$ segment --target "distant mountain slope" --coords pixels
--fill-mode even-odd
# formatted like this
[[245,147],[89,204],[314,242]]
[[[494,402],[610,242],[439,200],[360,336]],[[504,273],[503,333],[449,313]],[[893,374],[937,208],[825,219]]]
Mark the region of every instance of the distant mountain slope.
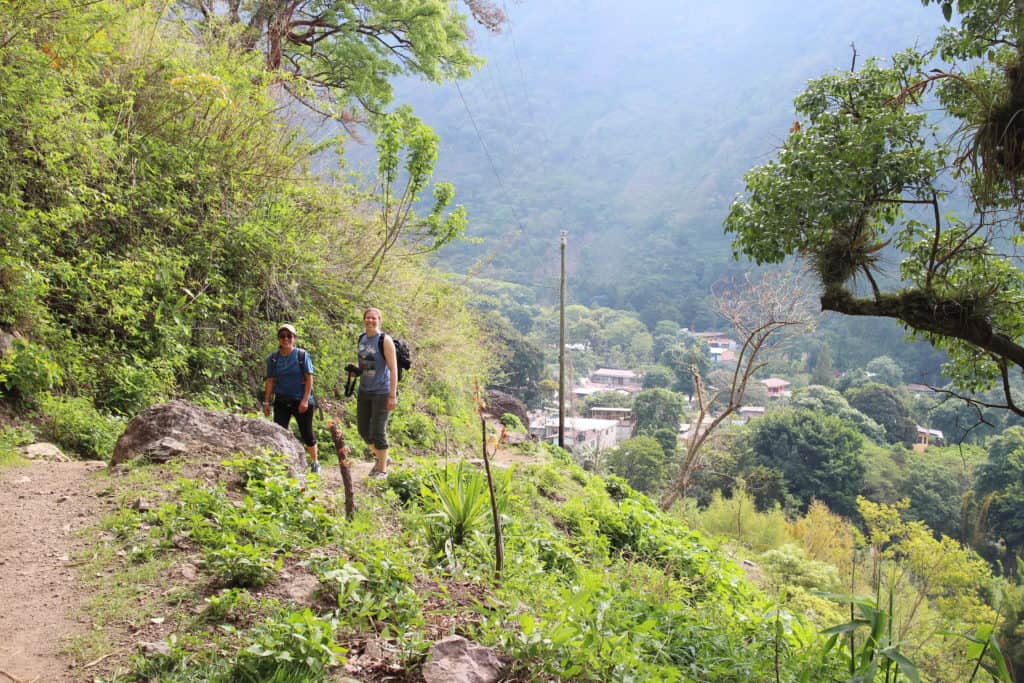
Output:
[[854,43],[860,64],[869,56],[885,56],[916,43],[926,46],[942,21],[940,13],[913,0],[809,1],[685,3],[669,0],[622,3],[609,0],[525,1],[505,6],[512,21],[502,36],[478,35],[477,49],[490,61],[470,82],[440,87],[411,82],[399,85],[398,100],[410,102],[443,138],[438,177],[453,181],[472,221],[470,234],[486,241],[445,251],[445,266],[462,273],[476,268],[483,275],[539,285],[543,299],[558,270],[558,230],[568,230],[572,289],[576,301],[636,309],[649,321],[667,317],[698,325],[707,314],[698,303],[719,275],[744,264],[733,264],[720,223],[748,168],[770,157],[792,124],[792,100],[806,80],[832,70],[850,68]]

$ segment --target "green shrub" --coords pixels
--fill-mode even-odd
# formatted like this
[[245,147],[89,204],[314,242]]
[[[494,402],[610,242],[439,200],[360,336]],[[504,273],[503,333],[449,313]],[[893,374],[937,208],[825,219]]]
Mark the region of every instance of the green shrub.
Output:
[[200,621],[218,623],[228,621],[233,621],[248,612],[254,609],[255,601],[249,591],[239,588],[228,588],[206,598],[206,606],[200,615]]
[[174,369],[169,361],[162,359],[149,360],[134,356],[129,360],[125,360],[105,368],[107,389],[105,393],[103,404],[111,410],[124,415],[134,415],[149,406],[172,397],[175,390],[175,378]]
[[[492,523],[490,502],[486,479],[483,473],[466,465],[461,460],[455,468],[447,468],[433,474],[422,487],[422,497],[426,520],[428,541],[432,550],[436,553],[443,551],[447,543],[458,545],[465,543],[470,536],[488,529]],[[496,490],[496,497],[501,498],[500,491]]]
[[204,554],[203,564],[224,584],[231,587],[251,588],[260,587],[271,581],[282,566],[282,559],[275,556],[275,548],[248,544],[229,543],[220,548],[209,550]]
[[392,417],[390,431],[397,444],[409,448],[430,449],[435,447],[440,439],[436,424],[430,416],[420,412],[405,413],[399,412]]
[[336,621],[321,619],[308,609],[300,611],[280,614],[253,628],[246,636],[250,643],[236,655],[233,677],[238,681],[309,681],[322,679],[325,668],[338,663],[345,650],[335,643],[334,634],[337,626]]
[[19,447],[35,442],[35,436],[31,430],[22,427],[12,426],[4,426],[0,431],[0,466],[18,463],[22,461]]
[[406,551],[397,549],[391,540],[363,537],[353,544],[348,544],[346,550],[350,558],[332,557],[320,563],[314,563],[313,570],[320,580],[323,591],[338,607],[337,615],[349,628],[362,629],[383,623],[393,626],[400,635],[422,622],[420,599],[413,585],[413,576],[408,567],[414,565],[414,560]]
[[126,421],[122,418],[104,414],[97,410],[89,399],[82,397],[59,397],[45,394],[40,401],[42,412],[47,419],[53,437],[60,445],[87,457],[95,459],[109,459],[118,438],[124,429]]
[[0,325],[26,333],[30,331],[32,326],[40,320],[46,319],[45,309],[42,303],[46,288],[44,276],[25,262],[13,256],[5,250],[0,249]]
[[503,413],[500,419],[501,423],[510,431],[519,432],[525,432],[526,428],[523,424],[519,417],[511,413]]
[[787,586],[796,586],[807,589],[814,589],[824,591],[836,591],[840,585],[838,570],[832,565],[808,558],[805,552],[801,547],[791,543],[787,543],[778,548],[766,551],[759,558],[759,564],[768,575],[776,588]]
[[743,489],[736,489],[731,498],[726,498],[716,491],[708,508],[699,514],[699,526],[701,530],[711,535],[725,536],[737,540],[755,550],[762,551],[780,546],[788,540],[787,525],[784,513],[777,507],[763,513],[757,511],[754,501]]
[[249,495],[238,512],[242,524],[250,524],[253,528],[252,537],[264,536],[265,541],[273,545],[286,542],[289,537],[294,543],[321,544],[341,534],[340,520],[334,517],[317,501],[304,495],[301,484],[287,475],[287,470],[280,455],[265,453],[225,463],[242,474],[245,487]]
[[633,493],[633,489],[626,480],[621,477],[613,475],[610,475],[605,478],[605,487],[611,499],[616,501],[620,501],[626,499]]
[[25,403],[34,404],[54,388],[62,385],[63,379],[61,367],[51,351],[45,347],[24,339],[15,339],[9,352],[0,358],[0,382],[7,393],[12,393]]
[[422,468],[399,469],[392,469],[388,474],[386,481],[387,486],[394,492],[403,505],[420,498],[422,492],[426,470]]

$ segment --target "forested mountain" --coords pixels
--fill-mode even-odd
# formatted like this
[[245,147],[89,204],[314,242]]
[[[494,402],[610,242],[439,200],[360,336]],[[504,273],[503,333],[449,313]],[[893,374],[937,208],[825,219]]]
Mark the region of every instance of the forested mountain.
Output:
[[575,302],[637,311],[649,326],[664,318],[695,327],[713,322],[705,304],[708,286],[729,271],[747,267],[733,262],[721,224],[747,170],[772,155],[794,122],[792,101],[810,77],[850,68],[855,52],[858,65],[870,56],[885,57],[917,41],[928,44],[942,20],[941,14],[914,1],[805,2],[757,3],[730,1],[710,4],[657,0],[641,3],[577,2],[506,4],[510,21],[501,34],[476,33],[476,48],[489,61],[474,77],[458,85],[400,84],[396,92],[442,137],[438,175],[453,182],[471,217],[468,234],[485,240],[447,250],[442,258],[445,268],[534,285],[542,302],[556,293],[559,230],[568,230],[570,289]]
[[[799,198],[749,188],[731,210],[747,253],[765,262],[829,250],[833,231],[864,228],[839,246],[863,247],[868,257],[854,263],[878,294],[872,273],[905,186],[894,182],[871,194],[889,170],[938,196],[953,164],[916,164],[940,153],[921,143],[907,83],[923,73],[870,66],[848,74],[853,55],[888,54],[938,22],[909,4],[691,8],[671,3],[498,4],[484,0],[180,0],[163,4],[114,0],[0,2],[0,492],[0,516],[49,546],[0,547],[2,571],[49,610],[67,609],[54,587],[85,597],[78,636],[64,645],[71,680],[230,681],[425,680],[437,641],[456,633],[503,656],[502,681],[1019,681],[1024,665],[1024,595],[1017,559],[1024,547],[1024,430],[987,401],[968,408],[904,386],[920,372],[914,353],[883,355],[900,337],[859,323],[812,334],[809,288],[782,271],[715,294],[717,309],[743,340],[732,362],[685,326],[709,325],[707,285],[732,268],[721,224],[743,177],[789,180],[775,149],[783,142],[819,172],[840,165],[850,188],[798,177]],[[560,229],[570,233],[573,303],[566,310],[576,372],[609,362],[645,373],[634,398],[612,397],[635,416],[628,439],[591,446],[577,434],[568,450],[529,437],[519,406],[499,394],[486,415],[483,386],[498,387],[542,405],[556,394],[544,368],[560,321],[549,300]],[[1024,280],[979,238],[983,227],[912,222],[888,248],[927,270],[896,271],[928,296],[979,296],[1003,340],[1024,337]],[[390,472],[370,479],[345,386],[364,306],[380,306],[387,329],[410,342],[415,359],[389,419]],[[284,320],[316,364],[303,378],[334,423],[315,419],[324,470],[260,451],[237,453],[236,431],[267,427],[272,356]],[[176,462],[151,449],[127,463],[114,451],[128,421],[175,397],[203,405],[207,420],[233,425],[223,452],[159,435]],[[1024,43],[1006,3],[966,1],[987,40]],[[376,133],[378,167],[364,176],[329,173],[341,147],[368,157],[352,139],[369,131]],[[1013,174],[996,180],[965,174],[1002,206],[1024,206]],[[329,110],[345,131],[331,140],[309,139],[302,107]],[[455,91],[392,79],[465,80],[478,62],[467,36],[472,29],[492,65]],[[800,109],[806,137],[793,125],[790,101],[806,80],[834,67],[843,75],[814,82]],[[975,80],[997,96],[1013,62],[992,60]],[[3,646],[38,604],[12,601],[0,635]],[[1009,398],[1007,358],[960,355],[960,369],[1000,369]],[[453,201],[452,186],[432,183],[438,140],[442,142],[440,179],[455,181],[472,222]],[[854,276],[819,268],[813,273],[832,296]],[[787,375],[792,392],[770,396],[759,371]],[[961,91],[948,113],[969,123],[975,103]],[[111,462],[93,477],[53,446],[79,457]],[[1,671],[14,681],[48,678],[14,669],[0,647]],[[444,253],[465,229],[488,240]],[[77,534],[62,522],[108,508]],[[53,657],[62,631],[38,618]],[[53,480],[75,467],[71,500]],[[739,402],[757,394],[760,405],[744,423]],[[956,429],[966,430],[967,446],[939,447]],[[850,136],[822,153],[832,125]],[[892,120],[903,137],[868,136]],[[452,270],[480,287],[472,294],[452,280]],[[52,461],[26,461],[42,444]],[[441,136],[414,118],[411,102]]]

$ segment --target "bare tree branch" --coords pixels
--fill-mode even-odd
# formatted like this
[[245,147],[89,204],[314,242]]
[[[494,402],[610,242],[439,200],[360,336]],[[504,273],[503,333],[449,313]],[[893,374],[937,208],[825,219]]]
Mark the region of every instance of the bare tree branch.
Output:
[[804,279],[789,271],[776,271],[755,279],[749,273],[740,280],[717,288],[713,293],[715,310],[729,322],[742,341],[724,407],[705,429],[703,422],[710,414],[713,401],[708,402],[704,381],[696,367],[692,367],[698,415],[692,419],[683,460],[675,480],[662,497],[660,504],[665,511],[687,492],[693,475],[701,463],[702,449],[714,432],[742,406],[748,384],[765,363],[761,355],[779,347],[789,335],[811,330],[816,321],[810,287]]

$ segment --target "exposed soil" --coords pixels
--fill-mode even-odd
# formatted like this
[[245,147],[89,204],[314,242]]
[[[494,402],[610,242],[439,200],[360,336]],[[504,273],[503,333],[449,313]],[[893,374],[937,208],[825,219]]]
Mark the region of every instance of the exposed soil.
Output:
[[[82,532],[94,526],[102,515],[113,510],[115,503],[105,492],[110,480],[102,473],[105,463],[76,461],[64,462],[36,461],[23,466],[0,469],[0,683],[42,683],[93,680],[92,672],[102,671],[109,662],[75,661],[66,646],[76,635],[86,634],[93,627],[84,609],[89,597],[80,577],[81,555],[92,539]],[[537,462],[536,458],[501,447],[492,459],[496,466],[507,466],[516,462]],[[352,472],[357,497],[362,494],[373,462],[353,460]],[[328,489],[342,490],[341,476],[337,465],[324,465],[322,476]]]
[[80,608],[86,598],[79,587],[75,553],[87,543],[79,532],[95,523],[105,505],[97,495],[99,479],[92,474],[106,466],[101,462],[34,462],[26,466],[0,469],[0,607],[0,681],[30,682],[73,681],[71,660],[61,654],[68,639],[91,628]]

